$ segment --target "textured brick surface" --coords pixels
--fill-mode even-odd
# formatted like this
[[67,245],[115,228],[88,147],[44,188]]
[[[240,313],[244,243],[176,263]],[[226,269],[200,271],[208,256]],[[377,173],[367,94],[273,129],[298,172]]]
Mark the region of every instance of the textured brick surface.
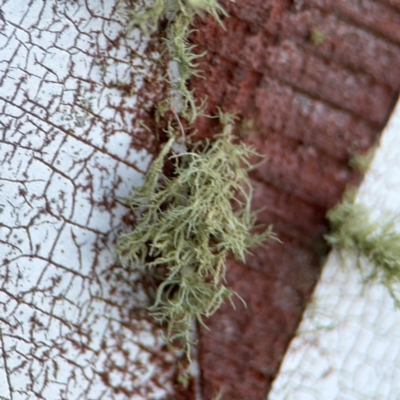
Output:
[[[269,395],[269,400],[295,399],[330,400],[342,399],[355,400],[367,398],[375,399],[398,400],[400,395],[400,313],[393,301],[386,286],[380,283],[380,279],[373,279],[366,284],[362,278],[368,275],[373,268],[365,258],[360,258],[352,251],[339,255],[337,251],[332,251],[324,267],[321,277],[313,294],[312,301],[308,304],[295,338],[291,343]],[[368,214],[370,221],[380,218],[394,222],[395,229],[399,229],[400,204],[398,200],[400,192],[400,101],[383,133],[373,160],[358,192],[357,201],[371,210]],[[398,293],[399,285],[393,282],[393,289]]]
[[[207,80],[193,79],[192,86],[199,97],[208,96],[210,113],[215,112],[217,107],[238,113],[240,120],[237,134],[267,157],[267,161],[252,174],[256,188],[255,207],[267,207],[260,215],[261,222],[272,223],[283,244],[273,243],[266,249],[257,249],[244,265],[231,262],[228,271],[229,284],[247,301],[247,310],[239,304],[236,312],[227,305],[208,322],[211,331],[201,329],[200,358],[204,399],[210,399],[222,389],[228,399],[260,399],[268,393],[269,388],[319,275],[321,260],[325,251],[320,238],[327,228],[324,218],[327,209],[337,202],[346,186],[357,181],[357,177],[348,165],[348,161],[353,155],[365,152],[375,141],[388,116],[400,85],[400,8],[398,2],[301,0],[297,1],[253,1],[224,2],[231,17],[224,20],[225,32],[209,18],[197,21],[196,28],[200,29],[192,38],[199,51],[207,50],[207,56],[198,64]],[[199,136],[208,136],[214,127],[209,121],[198,121]]]

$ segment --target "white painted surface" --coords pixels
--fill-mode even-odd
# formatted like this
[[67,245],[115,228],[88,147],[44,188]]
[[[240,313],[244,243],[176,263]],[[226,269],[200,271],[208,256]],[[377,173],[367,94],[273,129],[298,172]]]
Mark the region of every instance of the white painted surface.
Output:
[[[394,304],[385,287],[376,282],[364,288],[361,282],[360,274],[355,265],[356,260],[354,256],[348,255],[345,260],[333,251],[326,264],[312,301],[309,305],[298,332],[287,353],[268,399],[273,400],[350,400],[371,399],[400,400],[400,309],[395,309]],[[371,167],[359,191],[358,200],[374,209],[372,218],[381,215],[396,218],[400,217],[400,101],[382,136],[380,144]]]
[[[144,55],[147,39],[132,31],[128,38],[120,37],[118,46],[114,40],[125,31],[126,22],[116,11],[116,0],[30,0],[0,0],[0,6],[6,22],[0,21],[0,378],[0,399],[19,400],[42,398],[47,400],[108,399],[158,399],[170,390],[171,356],[160,350],[163,343],[160,333],[144,321],[134,321],[132,310],[143,303],[140,288],[133,289],[128,273],[118,280],[112,276],[124,272],[114,266],[113,243],[127,211],[115,197],[129,195],[133,185],[139,185],[149,160],[147,152],[132,147],[137,92],[154,61]],[[110,84],[130,82],[133,94],[124,96]]]

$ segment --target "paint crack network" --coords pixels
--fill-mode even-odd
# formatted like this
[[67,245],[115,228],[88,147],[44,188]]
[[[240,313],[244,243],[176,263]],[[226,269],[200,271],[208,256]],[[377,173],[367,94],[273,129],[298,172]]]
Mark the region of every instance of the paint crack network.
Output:
[[20,0],[0,0],[0,164],[0,398],[10,400],[39,398],[44,399],[163,399],[171,390],[169,383],[174,372],[173,357],[166,349],[160,330],[145,318],[146,297],[140,282],[116,265],[113,254],[113,243],[127,211],[118,198],[130,195],[132,186],[139,186],[155,145],[145,130],[140,128],[143,110],[148,110],[158,93],[144,91],[144,82],[153,82],[155,88],[163,86],[157,44],[137,31],[126,33],[127,20],[118,10],[117,0],[32,1]]

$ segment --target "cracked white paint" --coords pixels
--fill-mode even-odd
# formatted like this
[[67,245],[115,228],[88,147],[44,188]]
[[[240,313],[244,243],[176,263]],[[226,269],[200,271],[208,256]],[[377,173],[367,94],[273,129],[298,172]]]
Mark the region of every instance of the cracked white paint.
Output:
[[[144,298],[140,286],[134,283],[132,275],[115,266],[113,243],[127,210],[117,198],[131,194],[132,185],[140,185],[142,174],[151,157],[135,141],[136,110],[140,101],[137,94],[155,61],[145,53],[148,40],[136,31],[124,36],[126,21],[117,11],[117,0],[45,0],[0,0],[0,8],[5,21],[0,20],[0,365],[0,399],[14,400],[37,399],[160,399],[171,390],[169,383],[173,362],[171,355],[162,350],[163,342],[160,331],[149,323],[132,317],[134,307],[143,307]],[[116,85],[129,83],[132,93],[123,95]]]
[[[359,272],[355,265],[356,259],[348,255],[345,260],[333,252],[327,261],[311,302],[308,306],[297,335],[293,340],[286,355],[268,398],[270,400],[348,400],[373,399],[398,400],[400,396],[400,310],[395,308],[392,299],[384,286],[377,283],[371,284],[364,289]],[[375,210],[372,218],[381,214],[399,219],[400,212],[400,101],[383,133],[373,162],[359,191],[358,200]]]

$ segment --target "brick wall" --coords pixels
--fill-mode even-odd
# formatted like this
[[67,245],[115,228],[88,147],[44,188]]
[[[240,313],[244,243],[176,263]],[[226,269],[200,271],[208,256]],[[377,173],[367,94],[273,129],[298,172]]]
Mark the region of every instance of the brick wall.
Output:
[[[327,210],[339,200],[346,185],[357,182],[356,174],[347,164],[353,155],[365,152],[376,140],[394,104],[400,83],[400,2],[396,0],[367,1],[339,0],[239,0],[235,3],[223,2],[231,17],[224,20],[225,31],[210,18],[198,19],[192,39],[200,53],[207,49],[207,55],[199,61],[199,68],[207,79],[194,78],[191,83],[198,97],[208,96],[208,113],[216,113],[216,107],[237,113],[240,119],[236,133],[268,159],[252,176],[255,187],[254,208],[267,207],[260,215],[260,221],[272,225],[283,243],[270,243],[267,249],[256,249],[244,264],[229,261],[228,282],[247,302],[247,310],[238,301],[236,312],[228,304],[207,322],[211,330],[201,329],[199,351],[203,399],[211,399],[222,389],[227,400],[262,399],[268,392],[289,342],[293,336],[305,306],[319,276],[322,260],[326,251],[321,237],[328,228],[324,217]],[[198,122],[199,136],[207,136],[213,132],[212,122],[203,120]]]

